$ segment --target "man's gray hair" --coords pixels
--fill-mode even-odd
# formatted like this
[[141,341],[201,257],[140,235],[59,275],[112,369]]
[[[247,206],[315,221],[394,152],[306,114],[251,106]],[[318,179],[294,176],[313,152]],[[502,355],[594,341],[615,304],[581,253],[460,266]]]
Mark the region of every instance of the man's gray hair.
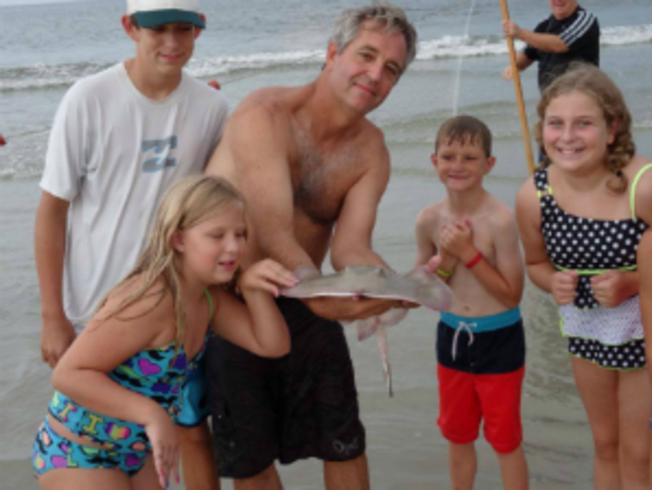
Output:
[[363,23],[367,21],[372,21],[372,28],[382,29],[385,34],[399,33],[403,35],[406,43],[407,51],[403,72],[416,57],[417,33],[413,26],[408,20],[403,10],[389,3],[382,2],[375,2],[370,6],[345,10],[337,20],[330,41],[335,43],[339,54],[356,38]]

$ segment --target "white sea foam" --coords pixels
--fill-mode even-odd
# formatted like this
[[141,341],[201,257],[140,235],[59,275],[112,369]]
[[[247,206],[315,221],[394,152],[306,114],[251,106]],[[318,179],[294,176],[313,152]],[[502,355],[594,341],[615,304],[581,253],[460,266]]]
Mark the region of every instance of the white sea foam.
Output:
[[[417,60],[428,60],[440,58],[504,55],[508,52],[507,45],[503,38],[498,36],[478,37],[454,36],[444,36],[444,37],[420,43]],[[652,42],[652,25],[638,25],[636,26],[627,26],[607,27],[602,29],[601,46],[628,45]],[[515,44],[517,49],[522,49],[525,45],[518,40]]]
[[[301,51],[264,52],[247,55],[233,56],[222,56],[200,59],[192,59],[187,68],[193,76],[206,77],[242,71],[272,69],[290,65],[299,65],[321,63],[325,54],[324,50]],[[0,70],[0,90],[22,90],[70,85],[77,79],[98,72],[107,65],[82,63],[78,64],[50,65],[40,64],[30,67]],[[456,57],[471,57],[503,55],[507,53],[507,45],[500,36],[479,37],[457,36],[445,36],[441,38],[420,42],[417,60],[427,60]],[[636,26],[620,26],[603,28],[602,41],[603,46],[636,44],[652,42],[652,25],[640,25]],[[523,44],[517,41],[517,49],[522,48]]]
[[602,29],[601,44],[606,46],[613,45],[622,45],[648,43],[652,43],[652,24],[647,25],[627,26],[605,27],[607,28]]
[[[246,55],[220,56],[191,60],[187,68],[191,74],[198,77],[207,77],[233,73],[261,70],[272,70],[288,66],[316,64],[322,63],[325,55],[325,50],[298,50],[279,52],[263,52]],[[22,90],[70,85],[80,78],[97,72],[107,67],[107,64],[80,63],[55,65],[40,64],[30,67],[0,69],[0,91]],[[507,54],[507,46],[503,38],[497,36],[445,36],[435,39],[423,41],[419,44],[417,60],[421,61],[446,58],[494,56]],[[602,29],[602,46],[628,45],[652,42],[652,24],[644,25],[607,27]],[[521,49],[524,43],[516,42],[517,49]]]
[[227,73],[249,70],[259,70],[290,65],[300,65],[323,62],[325,55],[325,50],[315,50],[311,51],[276,52],[267,52],[238,56],[220,56],[203,59],[193,59],[188,65],[189,72],[194,76],[199,77],[212,76]]

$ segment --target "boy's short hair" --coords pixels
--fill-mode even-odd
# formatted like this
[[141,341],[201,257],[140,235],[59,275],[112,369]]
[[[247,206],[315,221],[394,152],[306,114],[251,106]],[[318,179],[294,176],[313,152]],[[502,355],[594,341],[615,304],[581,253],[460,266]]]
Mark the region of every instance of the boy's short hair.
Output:
[[439,150],[440,143],[445,138],[447,139],[446,144],[457,142],[463,145],[471,143],[472,144],[479,143],[488,158],[492,155],[492,135],[487,125],[480,120],[472,116],[466,115],[461,115],[449,119],[442,124],[438,131],[435,142],[435,153]]

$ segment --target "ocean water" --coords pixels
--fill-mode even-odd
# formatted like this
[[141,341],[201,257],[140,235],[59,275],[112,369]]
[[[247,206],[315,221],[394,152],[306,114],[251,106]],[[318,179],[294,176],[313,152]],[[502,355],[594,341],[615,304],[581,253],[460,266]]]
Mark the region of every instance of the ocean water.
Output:
[[[35,488],[33,481],[19,476],[29,474],[28,460],[33,434],[44,413],[50,392],[48,368],[40,362],[39,341],[40,323],[39,294],[33,260],[33,222],[49,129],[59,101],[73,82],[131,56],[134,48],[120,26],[124,0],[27,3],[17,0],[0,0],[0,131],[10,143],[0,149],[0,435],[0,488]],[[513,87],[499,76],[508,60],[506,43],[501,35],[499,3],[494,0],[397,0],[419,30],[419,55],[384,105],[370,116],[384,130],[392,157],[392,180],[380,208],[373,245],[396,270],[410,270],[414,259],[413,220],[419,210],[444,196],[429,162],[434,131],[454,111],[473,114],[485,120],[493,131],[498,165],[487,181],[488,188],[510,205],[527,172]],[[434,352],[434,328],[438,317],[422,309],[410,313],[406,321],[388,332],[396,398],[388,399],[374,342],[360,343],[350,336],[364,422],[368,430],[372,487],[379,490],[443,488],[448,484],[446,446],[436,427],[437,401]],[[200,37],[187,71],[203,80],[218,79],[232,109],[252,90],[269,85],[296,85],[308,82],[319,73],[333,20],[341,10],[365,2],[348,0],[218,0],[203,0],[209,27]],[[592,446],[588,425],[573,383],[563,341],[559,336],[555,309],[547,297],[528,284],[523,303],[527,331],[528,355],[523,411],[526,453],[529,459],[533,489],[590,489]],[[632,111],[638,151],[652,159],[652,70],[648,62],[652,40],[652,6],[648,0],[595,0],[586,6],[598,16],[602,27],[602,66],[621,87]],[[307,462],[282,470],[288,489],[322,488],[317,462]],[[548,3],[542,0],[519,0],[510,5],[512,18],[528,29],[549,14]],[[477,489],[500,489],[500,476],[496,460],[486,442],[479,442],[480,462]],[[536,73],[534,67],[523,74],[524,95],[531,126],[535,123]]]

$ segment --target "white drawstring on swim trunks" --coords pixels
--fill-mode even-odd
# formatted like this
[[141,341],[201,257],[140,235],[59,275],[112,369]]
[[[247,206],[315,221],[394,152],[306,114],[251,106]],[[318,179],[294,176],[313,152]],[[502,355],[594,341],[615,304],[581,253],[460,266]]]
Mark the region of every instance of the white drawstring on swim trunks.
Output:
[[474,338],[472,327],[476,327],[478,323],[472,322],[474,323],[467,323],[463,321],[459,321],[459,322],[454,335],[452,345],[452,358],[454,362],[456,356],[457,348],[457,344],[459,335],[462,330],[466,330],[469,335],[469,339],[468,346],[472,345]]

